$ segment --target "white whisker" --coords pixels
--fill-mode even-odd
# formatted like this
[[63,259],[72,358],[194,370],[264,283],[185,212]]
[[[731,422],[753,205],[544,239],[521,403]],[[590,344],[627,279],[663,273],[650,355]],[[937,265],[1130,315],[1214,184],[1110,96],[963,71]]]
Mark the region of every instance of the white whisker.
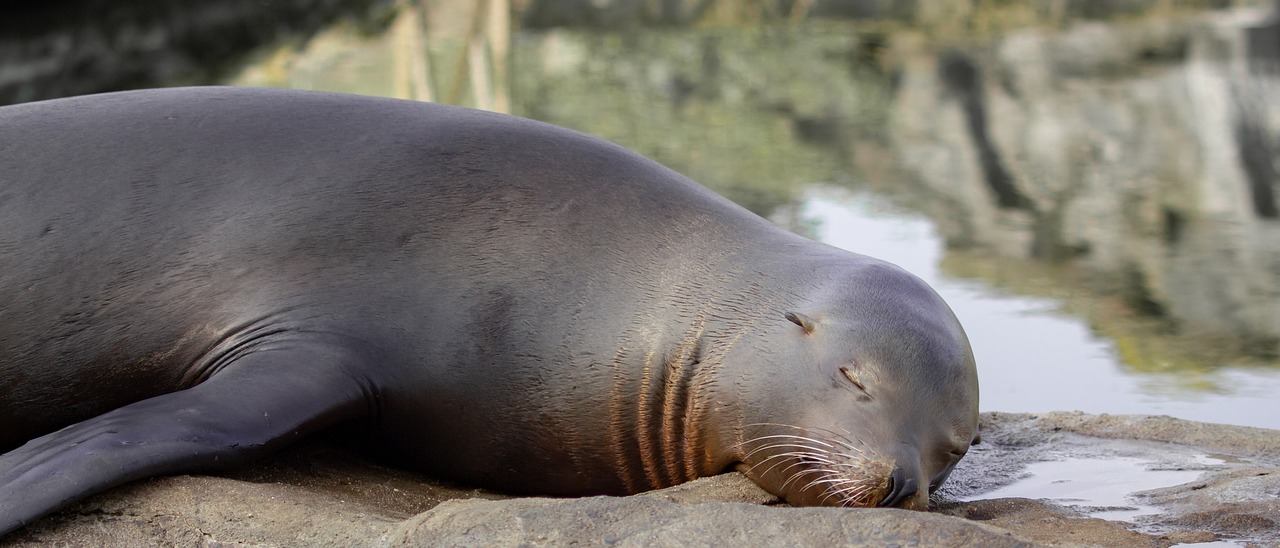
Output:
[[777,491],[783,492],[809,493],[812,501],[822,505],[851,506],[872,506],[874,499],[888,487],[887,477],[891,470],[890,464],[874,447],[862,444],[857,436],[842,427],[843,432],[825,428],[804,428],[792,425],[768,423],[759,423],[746,426],[791,429],[797,434],[771,432],[742,441],[735,447],[750,448],[742,459],[745,463],[763,455],[758,461],[748,464],[747,473],[757,479],[772,477],[784,479]]

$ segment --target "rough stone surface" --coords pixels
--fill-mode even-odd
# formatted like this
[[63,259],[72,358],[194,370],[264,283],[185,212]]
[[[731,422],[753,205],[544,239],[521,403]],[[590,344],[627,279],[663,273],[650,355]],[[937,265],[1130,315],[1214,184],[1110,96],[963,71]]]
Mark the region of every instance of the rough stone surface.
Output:
[[1257,539],[1280,545],[1280,473],[1274,468],[1243,468],[1209,474],[1200,481],[1146,492],[1140,495],[1149,502],[1167,508],[1169,514],[1153,524],[1159,526],[1222,532],[1230,537]]
[[[1273,465],[1280,464],[1280,433],[1267,429],[1237,426],[1224,427],[1217,424],[1180,420],[1166,416],[1114,415],[1093,415],[1077,412],[1057,412],[1031,416],[1037,431],[1068,431],[1089,436],[1103,438],[1147,440],[1213,448],[1245,456]],[[994,413],[988,417],[993,420],[1015,420],[1023,415]]]
[[[21,530],[0,542],[2,546],[87,545],[274,546],[469,545],[801,545],[1160,546],[1221,540],[1261,546],[1280,546],[1280,431],[1198,423],[1163,417],[1092,415],[1079,413],[983,414],[983,441],[962,461],[928,513],[878,509],[790,508],[737,474],[727,474],[637,496],[570,499],[518,498],[452,485],[407,472],[386,468],[317,441],[289,449],[269,460],[222,476],[183,476],[143,481],[93,498]],[[1152,513],[1126,522],[1091,516],[1108,508],[1089,507],[1087,501],[988,497],[983,495],[1027,477],[1029,464],[1075,459],[1123,459],[1146,463],[1144,469],[1192,471],[1195,481],[1133,493],[1126,504],[1151,508]]]
[[742,503],[704,503],[684,505],[648,497],[597,497],[571,500],[523,499],[508,501],[450,501],[401,525],[391,536],[392,544],[431,546],[455,544],[470,545],[596,545],[639,546],[738,545],[757,546],[786,544],[818,546],[857,544],[886,545],[905,543],[936,545],[1028,546],[1008,532],[969,521],[936,514],[914,513],[903,519],[904,511],[880,509],[773,508]]
[[[1021,498],[984,499],[966,503],[944,503],[936,510],[942,513],[975,521],[1003,530],[1012,531],[1035,544],[1049,545],[1155,546],[1163,544],[1146,534],[1130,530],[1124,523],[1088,517],[1077,512],[1049,502]],[[1211,534],[1207,540],[1215,538]]]

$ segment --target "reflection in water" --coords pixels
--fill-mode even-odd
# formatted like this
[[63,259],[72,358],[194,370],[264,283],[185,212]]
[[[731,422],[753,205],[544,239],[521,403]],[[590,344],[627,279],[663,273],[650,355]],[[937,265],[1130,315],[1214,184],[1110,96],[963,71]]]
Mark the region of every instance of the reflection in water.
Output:
[[935,288],[954,310],[967,331],[977,360],[981,387],[981,408],[985,411],[1032,412],[1079,410],[1094,413],[1165,414],[1187,419],[1280,429],[1280,414],[1275,413],[1276,398],[1280,393],[1280,371],[1269,369],[1218,369],[1202,372],[1179,371],[1136,373],[1118,365],[1116,343],[1096,335],[1082,319],[1063,312],[1063,300],[1012,295],[984,283],[950,277],[940,270],[944,246],[932,221],[893,205],[883,195],[817,187],[807,193],[801,214],[810,219],[817,238],[834,246],[893,262],[917,275]]
[[[1059,32],[1021,31],[979,47],[937,55],[922,47],[899,47],[902,82],[895,99],[892,145],[910,184],[921,186],[914,201],[942,219],[942,229],[951,247],[993,252],[1006,259],[1056,263],[1075,273],[1075,285],[1095,296],[1114,296],[1121,309],[1088,315],[1091,325],[1121,343],[1121,357],[1136,370],[1195,367],[1195,362],[1273,360],[1280,354],[1280,225],[1275,217],[1275,164],[1280,133],[1280,80],[1275,72],[1248,68],[1245,29],[1266,13],[1255,10],[1216,14],[1188,22],[1160,20],[1072,26]],[[1128,314],[1163,323],[1162,344],[1150,344],[1121,325]],[[1168,353],[1160,347],[1185,342],[1191,343]]]

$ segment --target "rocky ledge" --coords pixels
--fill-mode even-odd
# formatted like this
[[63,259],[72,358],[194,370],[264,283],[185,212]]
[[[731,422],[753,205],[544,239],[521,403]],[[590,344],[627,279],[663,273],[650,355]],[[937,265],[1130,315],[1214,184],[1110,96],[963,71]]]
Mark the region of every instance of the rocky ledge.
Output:
[[[90,499],[13,534],[0,545],[263,545],[620,545],[946,545],[1019,546],[1052,545],[1156,546],[1224,540],[1246,545],[1280,545],[1280,431],[1198,423],[1163,417],[1090,415],[1075,413],[1022,414],[986,413],[982,422],[984,443],[972,449],[927,513],[884,509],[790,508],[735,473],[635,496],[570,499],[516,498],[454,486],[378,465],[318,442],[292,448],[265,462],[223,476],[180,476],[140,482]],[[1118,496],[1122,503],[1103,503],[1056,488],[1093,483]],[[1145,475],[1165,479],[1166,485],[1131,481]],[[1032,499],[1009,496],[1030,483]],[[1036,480],[1053,487],[1035,491]]]

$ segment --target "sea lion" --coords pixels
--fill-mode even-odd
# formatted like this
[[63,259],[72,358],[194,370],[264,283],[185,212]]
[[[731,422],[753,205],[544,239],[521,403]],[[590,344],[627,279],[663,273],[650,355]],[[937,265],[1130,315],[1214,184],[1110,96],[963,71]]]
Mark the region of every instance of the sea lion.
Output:
[[9,532],[67,503],[138,478],[232,467],[318,430],[343,424],[400,465],[466,483],[518,493],[569,495],[634,493],[736,469],[792,504],[923,507],[977,435],[978,388],[972,354],[961,326],[941,298],[919,279],[890,264],[790,234],[665,167],[604,141],[540,122],[447,106],[336,94],[262,89],[190,88],[115,93],[0,107],[0,451],[0,532]]

